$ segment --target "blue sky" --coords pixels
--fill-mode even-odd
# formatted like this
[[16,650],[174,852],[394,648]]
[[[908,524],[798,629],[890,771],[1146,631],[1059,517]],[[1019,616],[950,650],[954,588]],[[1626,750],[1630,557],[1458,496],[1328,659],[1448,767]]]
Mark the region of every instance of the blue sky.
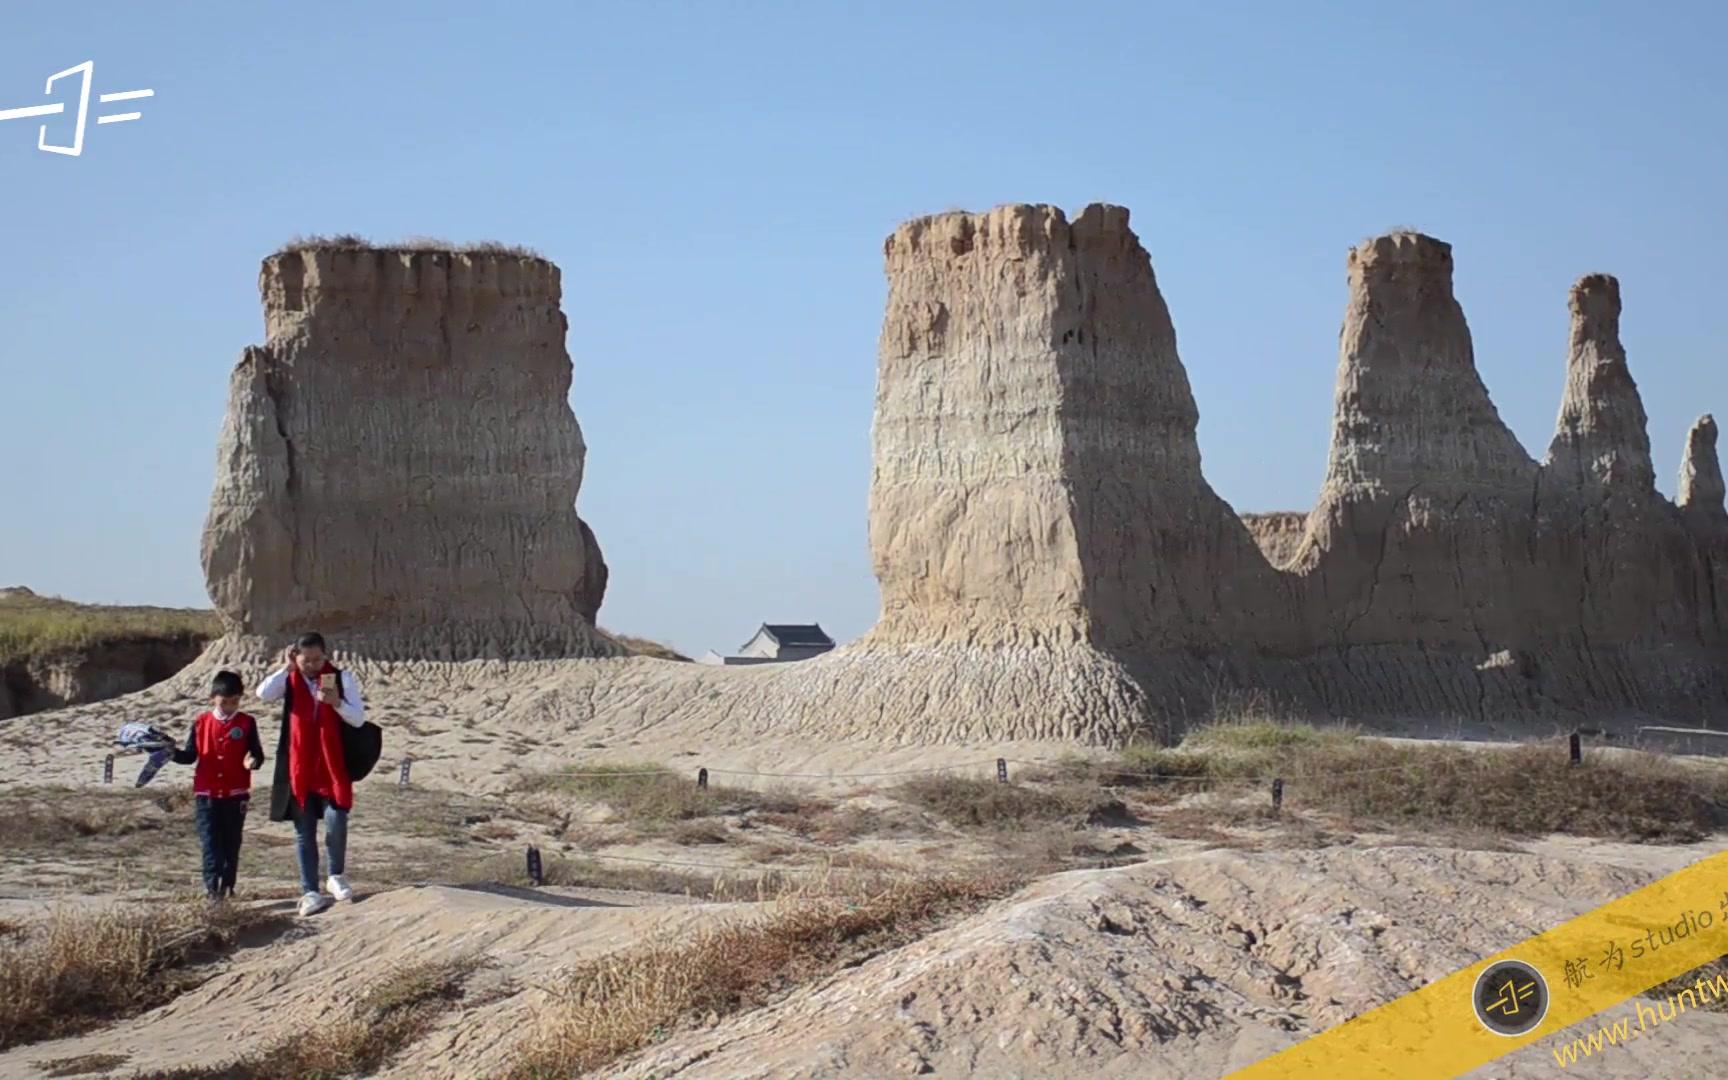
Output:
[[1719,59],[1728,17],[1715,5],[1479,4],[559,3],[171,4],[11,5],[0,33],[0,109],[39,103],[43,78],[92,58],[96,92],[153,87],[139,122],[91,128],[81,158],[38,153],[33,119],[0,122],[0,580],[89,601],[205,604],[197,551],[229,372],[244,345],[263,340],[255,280],[259,259],[295,233],[355,231],[380,240],[416,235],[529,243],[562,266],[575,379],[572,401],[591,449],[580,503],[613,568],[602,624],[696,649],[735,647],[763,620],[819,620],[842,639],[867,630],[877,611],[864,520],[883,238],[907,216],[1016,201],[1128,205],[1168,298],[1201,413],[1200,438],[1208,479],[1238,509],[1306,509],[1322,479],[1348,247],[1371,233],[1413,225],[1451,242],[1481,371],[1503,415],[1536,456],[1546,449],[1562,384],[1569,283],[1592,270],[1621,276],[1626,344],[1649,413],[1661,484],[1670,492],[1685,428],[1702,411],[1727,408],[1728,80]]

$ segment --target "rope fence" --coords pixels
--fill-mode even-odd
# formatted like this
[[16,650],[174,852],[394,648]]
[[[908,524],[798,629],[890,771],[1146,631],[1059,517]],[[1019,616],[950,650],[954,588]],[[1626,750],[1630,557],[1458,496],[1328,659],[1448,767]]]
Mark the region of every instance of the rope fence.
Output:
[[[708,766],[699,767],[693,777],[698,788],[708,788],[709,776],[729,776],[755,779],[836,781],[867,780],[941,774],[969,770],[994,768],[998,782],[1009,783],[1008,765],[1039,771],[1059,767],[1055,762],[1000,757],[916,768],[859,772],[777,772]],[[1390,765],[1306,773],[1277,772],[1258,775],[1214,775],[1160,772],[1120,768],[1089,771],[1088,775],[1095,779],[1116,778],[1128,782],[1207,783],[1265,783],[1278,781],[1331,779],[1425,767],[1430,763],[1414,761]],[[619,779],[679,776],[676,770],[667,767],[643,769],[564,769],[552,774],[558,777]],[[1510,745],[1535,746],[1565,740],[1568,744],[1570,765],[1579,765],[1582,760],[1581,734],[1574,732]],[[112,783],[115,758],[143,753],[135,749],[120,749],[106,755],[103,766],[103,784]],[[409,787],[414,757],[401,758],[398,774],[398,787]],[[1728,736],[1728,732],[1662,728],[1657,730]],[[1498,749],[1500,744],[1484,744],[1485,749]]]
[[[687,860],[654,858],[585,851],[571,857],[580,861],[611,861],[658,867],[663,866],[721,872],[731,874],[759,875],[774,874],[879,873],[884,872],[878,868],[844,866],[825,864],[813,866],[751,865],[746,866]],[[530,863],[530,876],[533,877],[533,864]]]

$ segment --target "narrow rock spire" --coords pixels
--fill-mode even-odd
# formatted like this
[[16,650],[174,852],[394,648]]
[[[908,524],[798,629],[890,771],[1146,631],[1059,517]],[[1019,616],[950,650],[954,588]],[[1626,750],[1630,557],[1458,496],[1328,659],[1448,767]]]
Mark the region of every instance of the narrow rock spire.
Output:
[[1724,507],[1725,487],[1717,452],[1718,429],[1712,415],[1706,413],[1694,423],[1688,432],[1678,483],[1677,503],[1690,519],[1728,524],[1728,511]]
[[1401,232],[1375,238],[1358,245],[1348,256],[1349,299],[1341,339],[1327,489],[1348,499],[1402,493],[1420,484],[1436,491],[1454,486],[1524,484],[1535,465],[1500,418],[1476,370],[1468,325],[1453,292],[1453,260],[1450,244],[1422,234]]
[[1619,336],[1621,302],[1619,282],[1608,274],[1592,274],[1579,279],[1570,290],[1571,330],[1565,390],[1546,463],[1556,478],[1578,484],[1601,484],[1618,490],[1654,492],[1654,474],[1646,425],[1646,415]]

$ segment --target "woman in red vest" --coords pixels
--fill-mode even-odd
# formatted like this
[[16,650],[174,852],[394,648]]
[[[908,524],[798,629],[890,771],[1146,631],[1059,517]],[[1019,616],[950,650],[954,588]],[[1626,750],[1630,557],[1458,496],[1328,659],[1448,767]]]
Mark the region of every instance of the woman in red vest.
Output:
[[[281,668],[266,678],[256,691],[261,700],[285,702],[272,793],[271,821],[294,821],[302,896],[298,912],[307,917],[330,907],[331,900],[351,901],[354,892],[344,877],[348,818],[353,805],[353,787],[344,756],[341,723],[359,729],[364,723],[364,708],[357,678],[329,663],[325,641],[318,633],[307,633],[285,651]],[[325,847],[329,865],[328,896],[319,890],[318,827],[321,820],[325,829]]]

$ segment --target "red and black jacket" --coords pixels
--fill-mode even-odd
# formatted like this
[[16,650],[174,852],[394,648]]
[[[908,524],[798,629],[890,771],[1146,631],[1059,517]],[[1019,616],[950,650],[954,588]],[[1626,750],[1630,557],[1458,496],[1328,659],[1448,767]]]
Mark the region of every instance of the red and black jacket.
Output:
[[176,764],[195,764],[194,794],[216,798],[249,797],[251,785],[251,772],[245,759],[252,754],[262,763],[264,756],[255,718],[244,712],[236,712],[224,721],[211,709],[198,716],[188,734],[185,746],[172,755]]

